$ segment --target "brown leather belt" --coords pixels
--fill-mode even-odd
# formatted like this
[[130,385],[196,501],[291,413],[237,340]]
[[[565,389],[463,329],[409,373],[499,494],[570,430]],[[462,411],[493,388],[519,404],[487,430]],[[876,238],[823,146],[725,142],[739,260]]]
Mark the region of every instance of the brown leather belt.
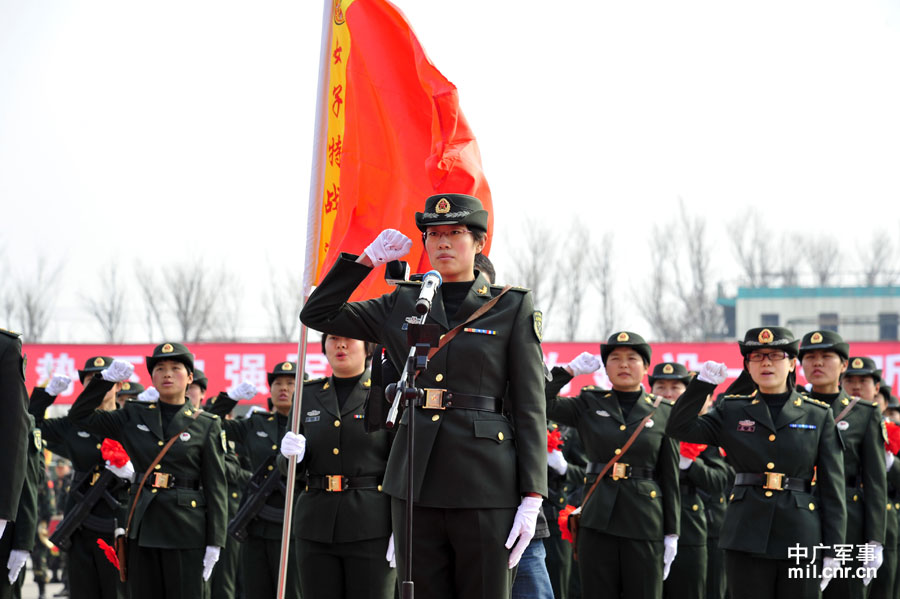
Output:
[[308,479],[307,488],[324,490],[330,492],[341,492],[349,490],[368,489],[377,489],[383,480],[378,476],[360,476],[350,477],[342,475],[309,475]]
[[811,482],[806,480],[795,477],[787,477],[783,473],[769,472],[764,473],[736,473],[734,486],[752,486],[761,487],[768,490],[786,491],[795,491],[810,492],[811,488]]
[[449,408],[474,410],[498,413],[502,412],[502,399],[490,397],[458,393],[446,389],[424,388],[424,397],[416,402],[417,406],[426,409],[445,409]]

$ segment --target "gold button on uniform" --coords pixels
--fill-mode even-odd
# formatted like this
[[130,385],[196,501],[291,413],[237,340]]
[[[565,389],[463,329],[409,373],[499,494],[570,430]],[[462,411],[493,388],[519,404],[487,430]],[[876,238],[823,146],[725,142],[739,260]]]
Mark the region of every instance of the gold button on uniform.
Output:
[[617,448],[614,453],[616,454],[614,455],[617,455],[621,454],[621,449],[619,449]]
[[766,491],[765,494],[766,497],[772,497],[773,494],[772,491]]
[[815,504],[811,502],[808,506],[811,511],[814,510],[815,510]]
[[886,506],[887,510],[891,510],[892,508],[892,506],[889,502]]
[[433,415],[432,417],[432,421],[435,422],[439,420],[440,418],[440,416],[438,415]]
[[336,419],[334,422],[334,426],[336,427],[340,427],[341,425],[341,421]]
[[503,441],[504,437],[503,433],[502,432],[498,432],[497,436],[500,441]]
[[857,495],[853,495],[852,499],[855,503],[856,502],[858,501],[858,497]]
[[101,449],[102,445],[98,443],[96,446],[96,449]]
[[164,444],[165,443],[161,440],[159,441],[158,442],[158,446],[163,446]]
[[267,469],[269,470],[267,471],[272,471],[274,470],[274,466],[273,465],[269,465]]
[[650,492],[650,496],[651,498],[655,498],[657,494],[655,490],[654,490]]
[[774,434],[770,434],[768,438],[769,441],[771,442],[775,441],[776,437],[776,435]]
[[730,494],[729,500],[733,500],[734,498],[734,494],[732,494],[734,493]]
[[278,450],[278,446],[273,444],[272,447],[272,449],[273,451]]
[[153,488],[151,489],[151,493],[157,493],[159,489]]
[[238,493],[236,492],[232,492],[232,498],[236,498],[238,497]]
[[[720,503],[724,503],[724,496],[723,496],[721,497],[720,498]],[[733,494],[732,497],[733,499]]]
[[771,470],[772,469],[775,467],[774,463],[770,462],[768,463],[767,463],[766,467]]
[[693,504],[692,506],[692,510],[696,512],[697,511],[699,510],[699,506],[697,504]]
[[620,425],[619,430],[622,431],[626,430],[626,425]]
[[435,380],[438,382],[440,382],[442,381],[444,377],[443,374],[440,373],[435,376]]
[[197,504],[195,500],[192,500],[191,503],[191,507],[196,507]]
[[378,491],[381,492],[383,487],[381,486],[383,485],[378,485],[377,488]]
[[336,455],[338,455],[340,452],[339,448],[334,448],[333,450],[333,454]]
[[565,499],[564,497],[560,497],[559,502],[562,503],[560,504],[565,503]]
[[159,464],[158,464],[153,468],[156,470],[157,470],[161,469],[161,465]]

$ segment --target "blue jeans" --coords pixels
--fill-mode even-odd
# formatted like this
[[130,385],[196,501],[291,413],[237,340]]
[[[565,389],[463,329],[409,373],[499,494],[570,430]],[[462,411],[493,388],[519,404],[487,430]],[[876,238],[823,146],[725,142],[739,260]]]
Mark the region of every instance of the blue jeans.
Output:
[[554,597],[546,565],[546,551],[542,539],[533,539],[525,551],[518,565],[512,591],[512,599],[553,599]]

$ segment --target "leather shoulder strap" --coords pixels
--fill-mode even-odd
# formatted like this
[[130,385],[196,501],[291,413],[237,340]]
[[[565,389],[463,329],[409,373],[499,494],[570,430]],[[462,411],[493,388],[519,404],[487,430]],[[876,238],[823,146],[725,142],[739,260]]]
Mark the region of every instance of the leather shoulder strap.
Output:
[[859,396],[855,396],[852,400],[838,415],[835,419],[835,423],[841,422],[853,408],[861,399]]
[[[156,466],[179,437],[183,433],[189,428],[191,423],[189,421],[188,425],[168,440],[149,466],[143,475],[131,506],[125,529],[126,539],[128,534],[137,503],[146,481]],[[191,416],[191,421],[196,420],[202,410],[198,409]]]
[[653,410],[643,418],[621,449],[621,451],[618,455],[614,455],[612,459],[606,464],[599,474],[582,501],[581,505],[584,506],[600,481],[605,476],[609,470],[617,461],[623,457],[639,435],[645,428],[646,422],[654,415],[662,397],[657,395],[653,405]]
[[478,318],[487,312],[498,302],[500,298],[508,292],[513,287],[510,285],[506,285],[499,294],[483,305],[469,316],[466,320],[443,335],[437,347],[430,349],[428,357],[429,359],[454,338],[465,326]]

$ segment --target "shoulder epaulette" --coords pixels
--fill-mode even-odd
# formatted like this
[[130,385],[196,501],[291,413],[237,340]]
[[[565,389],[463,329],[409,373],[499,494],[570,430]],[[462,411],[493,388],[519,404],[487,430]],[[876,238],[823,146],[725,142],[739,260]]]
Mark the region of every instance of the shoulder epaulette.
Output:
[[601,389],[593,385],[590,385],[582,387],[581,391],[583,392],[588,391],[592,392],[599,391],[603,391],[603,389]]
[[819,400],[805,395],[800,395],[801,398],[807,402],[820,407],[827,409],[831,407],[828,403]]
[[1,333],[14,339],[21,339],[22,335],[19,333],[2,328],[0,328],[0,333]]
[[752,395],[732,394],[730,395],[724,395],[723,398],[726,399],[752,399]]
[[324,382],[328,380],[328,377],[321,377],[314,379],[310,379],[303,381],[304,386],[305,385],[314,384],[319,384]]
[[422,285],[422,280],[410,281],[406,280],[408,281],[397,281],[397,285],[401,285],[420,286]]
[[202,410],[201,412],[201,416],[205,416],[209,418],[216,419],[220,418],[219,417],[218,415]]

